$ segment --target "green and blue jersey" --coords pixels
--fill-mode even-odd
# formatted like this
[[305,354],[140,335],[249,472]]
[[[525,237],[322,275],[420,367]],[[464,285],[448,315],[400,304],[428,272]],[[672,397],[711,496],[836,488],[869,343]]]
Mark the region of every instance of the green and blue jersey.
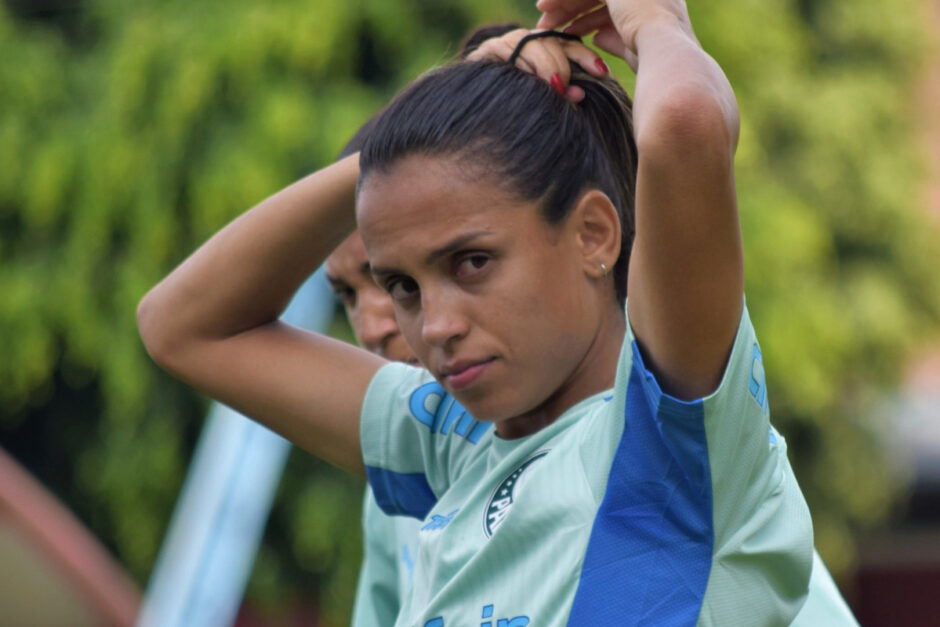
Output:
[[411,591],[404,600],[396,625],[510,627],[557,625],[702,624],[788,624],[804,604],[813,558],[811,519],[787,459],[785,440],[771,427],[760,349],[745,309],[723,379],[713,395],[688,403],[663,394],[653,374],[646,368],[629,325],[622,349],[614,388],[578,402],[549,426],[524,438],[503,441],[486,423],[478,422],[425,371],[402,364],[387,364],[374,377],[364,401],[361,427],[363,455],[375,499],[386,513],[421,519]]

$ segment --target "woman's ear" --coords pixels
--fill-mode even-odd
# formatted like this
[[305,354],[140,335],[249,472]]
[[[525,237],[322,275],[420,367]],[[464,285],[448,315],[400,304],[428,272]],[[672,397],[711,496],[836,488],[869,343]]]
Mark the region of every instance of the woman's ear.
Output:
[[614,267],[620,254],[621,238],[621,228],[619,214],[608,196],[599,190],[593,189],[584,193],[578,201],[570,216],[571,224],[574,229],[584,262],[584,270],[590,276],[598,278],[608,275]]

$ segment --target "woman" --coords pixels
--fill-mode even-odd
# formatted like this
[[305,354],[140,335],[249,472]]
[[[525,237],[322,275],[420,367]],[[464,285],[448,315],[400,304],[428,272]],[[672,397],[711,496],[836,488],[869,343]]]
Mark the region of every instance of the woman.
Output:
[[[736,104],[724,75],[696,42],[682,1],[619,0],[606,6],[544,0],[542,25],[581,34],[597,30],[596,44],[627,59],[638,74],[635,104],[611,81],[576,71],[572,81],[564,55],[542,40],[526,44],[521,55],[556,55],[550,85],[503,62],[458,63],[425,76],[392,102],[379,119],[359,158],[349,157],[288,187],[224,228],[145,297],[138,312],[142,337],[156,360],[177,376],[266,424],[335,465],[368,474],[377,499],[386,511],[423,518],[414,588],[398,619],[398,625],[657,624],[783,624],[793,619],[805,595],[813,546],[808,512],[787,462],[783,440],[770,426],[760,353],[743,304],[743,269],[732,168],[738,126]],[[393,299],[401,332],[430,374],[276,322],[293,290],[356,225],[349,210],[358,180],[357,218],[374,277]]]

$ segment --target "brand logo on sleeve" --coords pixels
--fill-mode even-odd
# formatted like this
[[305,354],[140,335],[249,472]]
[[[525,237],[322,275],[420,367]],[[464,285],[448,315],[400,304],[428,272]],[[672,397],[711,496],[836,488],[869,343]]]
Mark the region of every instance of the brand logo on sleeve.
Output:
[[761,409],[764,414],[769,414],[769,406],[761,351],[757,343],[754,343],[752,350],[752,359],[749,383],[749,392]]
[[526,460],[502,481],[498,484],[485,509],[483,525],[486,537],[490,537],[502,523],[514,504],[515,497],[520,493],[520,489],[526,478],[526,472],[538,461],[548,454],[547,450],[537,452]]
[[456,513],[460,510],[456,509],[445,515],[440,515],[436,514],[432,515],[431,520],[420,528],[422,531],[431,530],[440,530],[447,526],[453,519]]

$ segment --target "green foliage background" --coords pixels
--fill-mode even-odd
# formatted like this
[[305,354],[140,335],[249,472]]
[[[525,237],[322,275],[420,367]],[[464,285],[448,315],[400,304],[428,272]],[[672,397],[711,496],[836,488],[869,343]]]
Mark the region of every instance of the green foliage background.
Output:
[[[39,14],[0,8],[0,327],[0,441],[58,494],[102,538],[143,585],[150,573],[207,404],[152,366],[137,337],[133,311],[141,295],[215,229],[284,184],[331,161],[354,129],[410,79],[453,55],[462,36],[480,22],[536,19],[530,3],[487,0],[431,0],[124,2],[89,0]],[[902,489],[865,421],[871,405],[898,382],[900,367],[918,344],[936,336],[940,314],[937,232],[926,222],[914,92],[927,44],[924,0],[727,0],[689,3],[700,39],[731,77],[742,109],[742,138],[737,160],[741,218],[745,237],[749,307],[762,339],[775,424],[788,436],[791,457],[813,510],[819,549],[836,576],[851,572],[854,531],[884,523]],[[326,625],[347,623],[359,557],[358,518],[362,484],[298,453],[290,462],[248,592],[255,604],[274,614],[288,602],[320,606]],[[630,85],[629,69],[612,64]]]

